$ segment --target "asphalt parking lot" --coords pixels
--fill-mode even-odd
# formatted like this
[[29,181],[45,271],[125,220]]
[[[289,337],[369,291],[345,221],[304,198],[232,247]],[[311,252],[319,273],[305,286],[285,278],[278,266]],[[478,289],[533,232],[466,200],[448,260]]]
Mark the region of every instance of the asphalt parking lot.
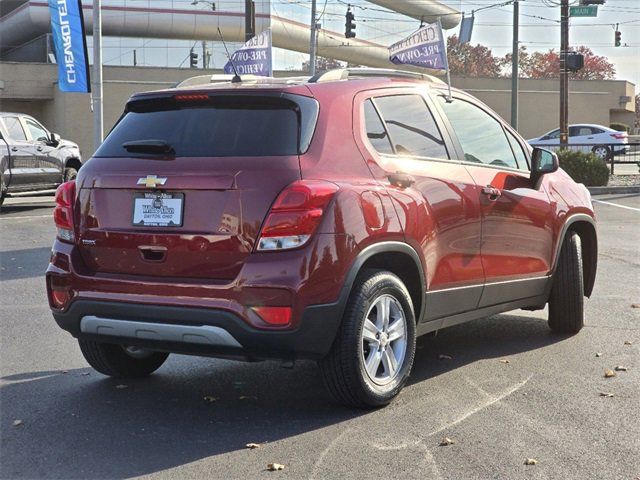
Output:
[[[51,197],[8,200],[0,217],[0,478],[250,478],[591,479],[640,479],[640,309],[631,306],[640,303],[640,195],[597,196],[600,242],[599,270],[593,297],[586,303],[586,327],[575,337],[552,335],[545,324],[546,312],[513,312],[440,331],[437,336],[420,337],[411,382],[391,406],[377,411],[348,410],[334,403],[323,388],[316,365],[305,361],[288,370],[275,362],[250,364],[173,355],[154,376],[142,381],[118,381],[100,375],[86,365],[73,338],[56,327],[47,307],[43,277],[54,232]],[[272,461],[286,466],[282,471],[270,472],[265,469]],[[628,368],[605,379],[604,371],[619,366]],[[260,443],[260,449],[246,449],[246,443]],[[445,436],[455,443],[439,446]],[[524,465],[527,458],[536,459],[536,465]]]

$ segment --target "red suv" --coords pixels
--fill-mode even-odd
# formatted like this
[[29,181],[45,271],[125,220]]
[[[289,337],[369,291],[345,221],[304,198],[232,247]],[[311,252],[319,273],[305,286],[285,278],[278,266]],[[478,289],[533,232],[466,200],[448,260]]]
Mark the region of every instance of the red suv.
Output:
[[84,357],[98,372],[115,377],[144,377],[159,368],[170,352],[240,359],[317,359],[328,389],[344,404],[362,407],[382,406],[393,400],[408,379],[414,361],[416,336],[466,321],[519,308],[537,310],[549,303],[549,326],[556,332],[577,333],[583,325],[583,297],[591,294],[596,273],[597,241],[594,214],[588,190],[559,169],[557,157],[549,151],[533,149],[493,111],[467,93],[454,90],[451,98],[441,81],[426,76],[392,71],[349,69],[325,73],[310,79],[270,79],[197,85],[133,95],[121,118],[75,180],[58,188],[54,217],[58,231],[46,277],[50,305],[58,325],[77,337]]

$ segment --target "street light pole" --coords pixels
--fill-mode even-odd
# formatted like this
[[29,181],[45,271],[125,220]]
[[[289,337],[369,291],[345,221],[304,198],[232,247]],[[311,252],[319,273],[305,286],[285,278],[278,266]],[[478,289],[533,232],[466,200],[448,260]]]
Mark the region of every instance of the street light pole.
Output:
[[103,91],[102,68],[102,43],[101,20],[101,0],[93,0],[93,74],[92,97],[92,104],[94,120],[94,149],[96,150],[101,145],[103,138]]
[[559,118],[560,140],[560,145],[565,147],[568,143],[568,108],[569,86],[567,64],[567,54],[569,47],[569,0],[561,0],[561,35],[560,58],[560,111]]
[[511,116],[510,123],[513,128],[517,130],[518,126],[518,113],[519,75],[519,0],[515,0],[513,3],[513,34],[512,57],[512,68],[511,103]]
[[311,5],[311,13],[310,36],[310,49],[309,70],[310,76],[314,76],[316,72],[316,26],[317,28],[316,19],[316,0],[312,0]]

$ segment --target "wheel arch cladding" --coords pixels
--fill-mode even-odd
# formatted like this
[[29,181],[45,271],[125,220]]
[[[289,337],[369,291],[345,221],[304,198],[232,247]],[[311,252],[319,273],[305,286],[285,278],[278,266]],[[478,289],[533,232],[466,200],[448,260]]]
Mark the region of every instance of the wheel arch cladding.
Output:
[[65,168],[74,168],[77,170],[81,169],[82,164],[78,158],[74,157],[69,157],[65,162]]
[[592,293],[595,281],[597,266],[598,249],[597,240],[597,236],[595,226],[590,221],[576,220],[570,224],[566,234],[571,230],[580,236],[583,264],[584,292],[585,296],[590,297]]
[[[414,313],[417,323],[422,318],[425,292],[423,270],[417,254],[409,245],[398,242],[386,242],[382,244],[376,244],[363,251],[357,263],[357,274],[367,269],[381,269],[386,270],[398,276],[405,285],[411,297],[414,309]],[[349,289],[351,290],[353,286],[353,281]]]

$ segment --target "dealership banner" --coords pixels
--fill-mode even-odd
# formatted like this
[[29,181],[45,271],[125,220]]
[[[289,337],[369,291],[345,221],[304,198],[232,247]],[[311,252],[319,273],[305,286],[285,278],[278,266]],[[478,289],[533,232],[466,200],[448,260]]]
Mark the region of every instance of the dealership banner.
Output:
[[232,54],[230,60],[224,67],[225,74],[234,74],[234,68],[240,76],[245,75],[272,76],[272,48],[271,30],[267,29],[247,42],[239,49]]
[[66,92],[79,92],[86,93],[90,92],[90,86],[89,67],[86,44],[81,0],[49,0],[49,7],[51,19],[52,34],[55,52],[56,61],[58,65],[58,82],[60,90]]
[[397,65],[411,65],[439,70],[448,70],[446,46],[440,22],[425,25],[408,37],[394,44],[389,47],[389,58],[391,62]]

